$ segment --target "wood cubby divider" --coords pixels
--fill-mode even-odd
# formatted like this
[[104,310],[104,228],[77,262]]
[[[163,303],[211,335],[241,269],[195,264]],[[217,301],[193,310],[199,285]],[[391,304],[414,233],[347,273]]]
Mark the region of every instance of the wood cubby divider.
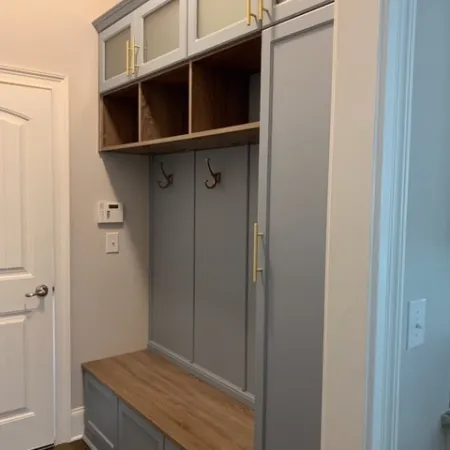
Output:
[[101,124],[101,132],[102,130],[101,140],[103,147],[114,146],[139,142],[139,115],[138,111],[139,97],[139,85],[132,85],[125,88],[107,95],[103,97]]
[[251,88],[251,76],[260,72],[261,38],[259,36],[252,39],[174,68],[113,92],[105,94],[101,97],[100,111],[101,137],[99,150],[132,153],[153,153],[172,152],[239,145],[258,142],[259,130],[259,122],[250,121],[250,109]]
[[185,65],[174,70],[140,83],[141,107],[141,141],[145,141],[187,134],[189,130],[189,65]]

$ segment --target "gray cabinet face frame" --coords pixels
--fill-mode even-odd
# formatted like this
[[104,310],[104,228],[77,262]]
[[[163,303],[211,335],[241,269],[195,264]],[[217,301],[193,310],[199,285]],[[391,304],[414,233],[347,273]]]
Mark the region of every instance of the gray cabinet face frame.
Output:
[[266,27],[284,20],[288,20],[296,16],[300,13],[305,13],[334,2],[334,0],[286,0],[279,2],[276,0],[263,0],[263,6],[264,10],[263,17],[263,26]]
[[260,241],[259,266],[263,268],[263,273],[258,277],[257,288],[256,325],[256,340],[255,401],[256,407],[255,450],[264,450],[266,403],[265,393],[266,387],[267,355],[267,308],[269,300],[266,295],[266,278],[269,256],[267,251],[270,234],[267,221],[269,210],[269,193],[270,187],[267,183],[270,179],[272,115],[272,95],[273,55],[275,45],[292,36],[334,22],[334,5],[331,4],[264,31],[262,45],[261,114],[261,124],[259,162],[258,215],[259,229],[265,234]]

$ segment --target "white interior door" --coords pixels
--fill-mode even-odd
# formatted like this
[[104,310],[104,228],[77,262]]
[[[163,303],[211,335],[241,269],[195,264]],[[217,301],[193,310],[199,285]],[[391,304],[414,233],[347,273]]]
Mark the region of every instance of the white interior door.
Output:
[[[54,309],[52,289],[54,280],[52,154],[52,136],[51,132],[52,106],[51,91],[0,81],[0,450],[27,450],[47,445],[54,442]],[[49,295],[28,297],[26,293],[34,293],[39,285],[48,285]]]

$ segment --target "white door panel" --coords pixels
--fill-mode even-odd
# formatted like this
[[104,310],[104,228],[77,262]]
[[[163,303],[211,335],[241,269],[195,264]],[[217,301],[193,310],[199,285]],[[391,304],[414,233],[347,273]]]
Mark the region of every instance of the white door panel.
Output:
[[[52,443],[54,439],[54,346],[53,335],[54,329],[52,284],[54,280],[52,154],[51,126],[52,120],[52,105],[51,92],[47,89],[0,82],[0,449],[27,450]],[[51,292],[45,297],[26,298],[25,294],[34,292],[38,285],[48,285]]]

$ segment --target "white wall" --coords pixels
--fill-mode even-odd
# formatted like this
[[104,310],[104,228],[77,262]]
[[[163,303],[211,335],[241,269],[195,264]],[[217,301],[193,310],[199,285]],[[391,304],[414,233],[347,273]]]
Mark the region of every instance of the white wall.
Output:
[[[448,408],[450,388],[450,54],[448,45],[450,41],[450,2],[446,0],[418,0],[412,115],[412,126],[408,205],[404,298],[405,306],[405,326],[407,313],[407,302],[415,299],[428,298],[425,345],[402,353],[400,389],[400,414],[398,450],[444,450],[444,440],[439,421],[441,413]],[[402,347],[406,350],[406,341]]]
[[[103,161],[98,154],[98,115],[97,62],[98,47],[97,34],[90,22],[115,4],[116,0],[78,0],[74,1],[48,0],[15,0],[6,2],[0,12],[0,64],[23,67],[68,75],[70,87],[70,148],[71,182],[72,308],[72,406],[77,407],[83,404],[80,363],[84,361],[144,348],[147,341],[148,303],[147,251],[148,203],[148,179],[146,158],[137,156],[111,156]],[[94,220],[94,204],[98,200],[116,198],[123,201],[126,207],[126,224],[120,235],[120,255],[106,255],[104,251],[104,230],[99,230]]]

